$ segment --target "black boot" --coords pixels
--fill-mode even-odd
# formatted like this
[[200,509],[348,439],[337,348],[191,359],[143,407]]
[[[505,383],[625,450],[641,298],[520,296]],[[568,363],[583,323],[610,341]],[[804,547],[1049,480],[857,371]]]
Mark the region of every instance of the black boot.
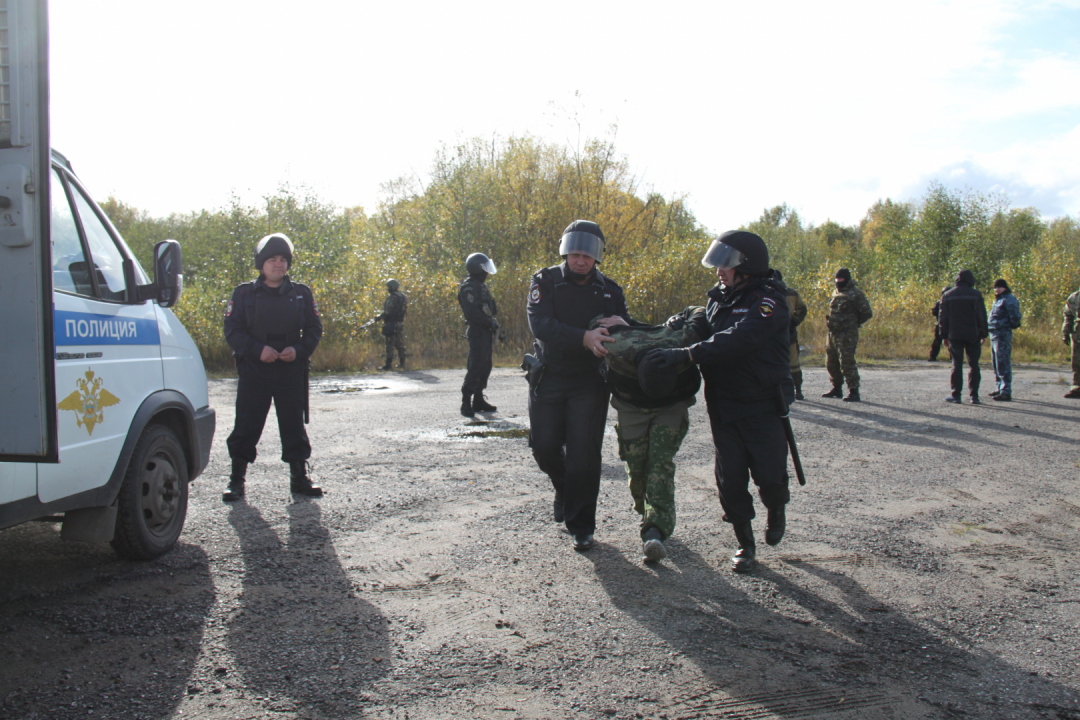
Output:
[[795,389],[795,400],[800,401],[806,400],[802,392],[801,386],[797,386]]
[[223,494],[222,498],[224,502],[235,502],[243,499],[245,495],[245,482],[248,463],[242,460],[233,459],[229,485],[227,489]]
[[737,573],[748,573],[753,570],[755,562],[756,546],[753,535],[752,522],[748,520],[733,523],[733,528],[740,547],[732,559],[732,570]]
[[388,358],[384,366],[378,368],[379,370],[388,371],[392,369],[392,358]]
[[466,392],[463,392],[462,403],[460,411],[463,416],[471,418],[476,416],[473,408],[472,401],[470,393]]
[[847,402],[858,402],[861,400],[860,395],[858,389],[850,389],[848,395],[842,399]]
[[321,487],[313,484],[307,472],[307,461],[293,461],[289,463],[291,471],[291,492],[305,495],[309,497],[323,497],[323,491]]
[[473,398],[472,405],[473,410],[479,412],[497,412],[497,407],[487,402],[484,398],[482,393],[476,393]]
[[765,535],[765,539],[768,545],[775,546],[780,543],[785,533],[786,523],[786,515],[785,506],[781,506],[768,509],[767,518],[767,525]]
[[826,393],[822,394],[823,398],[843,398],[842,386],[834,386],[832,390]]

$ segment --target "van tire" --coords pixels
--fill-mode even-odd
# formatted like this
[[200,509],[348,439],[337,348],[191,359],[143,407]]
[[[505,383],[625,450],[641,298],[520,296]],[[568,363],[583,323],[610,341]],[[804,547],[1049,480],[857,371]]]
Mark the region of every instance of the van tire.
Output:
[[117,499],[118,511],[114,537],[111,543],[115,551],[122,557],[133,560],[150,560],[168,552],[175,544],[184,526],[188,500],[188,470],[181,444],[172,430],[159,424],[148,424],[135,447]]

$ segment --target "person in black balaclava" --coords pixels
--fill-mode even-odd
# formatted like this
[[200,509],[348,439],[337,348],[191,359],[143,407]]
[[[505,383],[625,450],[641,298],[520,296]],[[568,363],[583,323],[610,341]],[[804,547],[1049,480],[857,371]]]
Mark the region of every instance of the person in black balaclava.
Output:
[[939,320],[942,336],[948,342],[953,364],[951,379],[952,394],[946,398],[947,402],[960,404],[963,387],[963,367],[965,354],[969,364],[968,385],[972,405],[980,403],[978,394],[981,378],[979,363],[982,344],[989,335],[987,312],[982,294],[975,289],[975,278],[971,270],[965,269],[958,273],[954,288],[942,296]]
[[[616,324],[637,324],[630,317],[621,287],[600,272],[597,266],[603,259],[606,240],[598,224],[578,219],[565,228],[558,247],[563,263],[542,269],[533,275],[527,303],[528,324],[535,338],[534,351],[544,368],[540,381],[529,390],[529,444],[539,468],[548,475],[554,488],[554,520],[565,523],[577,551],[593,547],[601,468],[601,452],[606,423],[609,393],[599,367],[607,351],[603,344],[613,341],[607,328]],[[602,315],[599,325],[590,331],[589,322]]]
[[[840,268],[835,275],[835,290],[830,301],[830,313],[826,320],[829,332],[826,350],[826,365],[833,388],[821,397],[834,398],[843,397],[844,401],[860,402],[860,378],[855,356],[859,339],[859,327],[873,317],[872,308],[864,293],[856,285],[848,268]],[[841,390],[846,379],[848,387],[848,394],[845,398]]]
[[485,283],[488,276],[497,272],[494,262],[483,253],[472,253],[466,260],[467,277],[459,287],[458,299],[467,325],[466,335],[469,342],[469,351],[466,374],[462,387],[461,415],[474,418],[475,412],[495,412],[497,408],[486,401],[483,396],[492,368],[493,341],[496,335],[506,338],[496,318],[498,311],[496,303]]

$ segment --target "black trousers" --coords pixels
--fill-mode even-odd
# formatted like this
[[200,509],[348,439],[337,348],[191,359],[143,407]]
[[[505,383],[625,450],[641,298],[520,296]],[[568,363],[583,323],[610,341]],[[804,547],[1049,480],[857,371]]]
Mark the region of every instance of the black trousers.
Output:
[[247,367],[246,359],[240,369],[236,399],[236,415],[234,429],[226,441],[230,458],[254,463],[257,455],[256,446],[261,436],[272,400],[275,407],[282,448],[281,459],[286,462],[307,460],[311,455],[311,447],[303,420],[303,414],[307,393],[303,361],[288,363],[279,361],[260,367]]
[[486,388],[492,368],[493,334],[490,329],[470,326],[467,331],[469,344],[469,351],[466,374],[462,387],[462,392],[472,395],[480,394]]
[[941,350],[943,342],[940,332],[940,327],[935,324],[934,331],[934,337],[930,351],[930,355],[929,356],[931,360],[936,360]]
[[572,534],[594,533],[596,525],[596,508],[600,485],[602,443],[606,425],[609,393],[599,372],[593,371],[584,376],[566,377],[545,374],[537,388],[529,392],[530,446],[539,468],[549,476],[557,496],[563,500],[565,525]]
[[732,422],[719,422],[710,411],[710,421],[715,449],[715,475],[720,501],[727,520],[734,523],[753,519],[756,515],[752,497],[749,490],[751,476],[758,488],[760,499],[766,508],[783,506],[790,501],[787,468],[788,448],[781,418],[773,413],[760,414]]
[[950,340],[950,349],[953,366],[951,377],[952,394],[957,397],[961,395],[963,388],[963,369],[965,354],[969,365],[968,382],[969,394],[973,397],[977,396],[981,380],[981,372],[979,366],[979,361],[981,354],[981,344],[979,340],[966,341]]

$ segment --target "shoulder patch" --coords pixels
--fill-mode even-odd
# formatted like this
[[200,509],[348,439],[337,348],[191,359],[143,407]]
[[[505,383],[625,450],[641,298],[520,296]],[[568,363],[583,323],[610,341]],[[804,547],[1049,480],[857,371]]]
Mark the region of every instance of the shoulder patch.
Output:
[[540,302],[541,296],[539,285],[534,283],[530,290],[529,297],[529,302],[534,304]]
[[760,303],[759,308],[760,315],[765,318],[771,317],[775,309],[775,303],[769,302],[767,298]]
[[233,311],[233,301],[231,298],[228,302],[225,313],[225,317],[230,317]]
[[318,305],[313,296],[312,297],[312,305],[313,311],[316,316],[319,316],[319,310]]

